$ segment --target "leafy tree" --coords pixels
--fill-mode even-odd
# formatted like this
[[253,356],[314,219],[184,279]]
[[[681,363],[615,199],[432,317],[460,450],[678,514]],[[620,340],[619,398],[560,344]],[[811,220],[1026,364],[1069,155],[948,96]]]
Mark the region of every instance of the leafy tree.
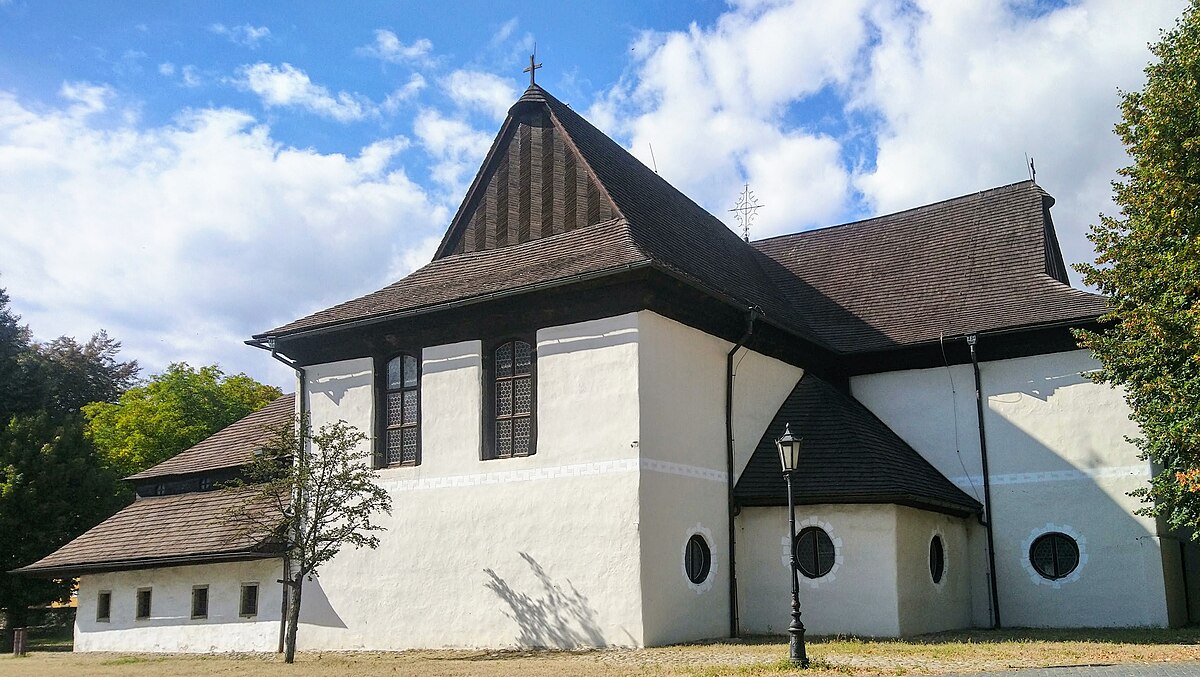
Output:
[[118,478],[104,469],[83,434],[83,421],[81,415],[56,416],[54,412],[43,410],[38,412],[13,416],[8,424],[0,428],[0,544],[0,609],[7,609],[10,628],[25,626],[28,606],[67,600],[73,589],[74,580],[48,580],[8,574],[10,570],[27,565],[52,552],[118,510],[125,502],[116,490]]
[[0,384],[6,384],[0,391],[0,425],[4,424],[13,413],[27,406],[29,380],[20,359],[29,351],[31,338],[29,329],[19,324],[20,316],[12,312],[8,305],[10,300],[5,290],[0,288]]
[[108,465],[125,477],[165,460],[276,399],[282,392],[277,388],[262,384],[243,374],[226,376],[216,364],[195,369],[184,363],[174,363],[165,372],[152,376],[146,384],[126,389],[116,402],[98,402],[82,407],[87,419],[87,433]]
[[324,425],[313,434],[307,417],[273,430],[272,439],[248,469],[243,479],[230,483],[230,490],[249,490],[249,495],[230,514],[248,535],[273,531],[281,536],[290,570],[285,583],[289,599],[286,619],[285,662],[293,663],[304,579],[309,579],[345,546],[376,548],[380,540],[373,533],[384,529],[371,520],[376,512],[391,513],[390,495],[376,483],[377,474],[366,461],[370,454],[361,445],[368,437],[344,421]]
[[1142,513],[1167,516],[1172,527],[1200,528],[1200,112],[1200,1],[1194,0],[1171,30],[1150,48],[1156,59],[1145,70],[1148,79],[1142,91],[1122,94],[1122,121],[1115,127],[1134,163],[1118,172],[1122,178],[1112,185],[1120,217],[1104,216],[1089,236],[1099,253],[1095,263],[1076,266],[1088,283],[1096,286],[1109,297],[1111,308],[1104,330],[1079,332],[1080,341],[1097,355],[1103,366],[1096,379],[1123,386],[1126,399],[1143,435],[1135,441],[1144,455],[1164,468],[1140,494],[1150,504]]

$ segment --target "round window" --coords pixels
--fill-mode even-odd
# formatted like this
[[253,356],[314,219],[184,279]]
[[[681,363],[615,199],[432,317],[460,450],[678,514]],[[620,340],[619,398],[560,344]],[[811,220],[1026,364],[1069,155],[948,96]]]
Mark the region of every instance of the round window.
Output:
[[1029,556],[1030,562],[1038,574],[1049,580],[1056,580],[1064,578],[1071,574],[1078,566],[1080,557],[1078,544],[1072,537],[1060,532],[1051,532],[1042,535],[1033,541],[1030,547]]
[[835,560],[835,547],[828,534],[821,527],[809,526],[800,531],[796,538],[794,545],[794,551],[797,567],[802,574],[809,578],[820,578],[828,574],[834,566]]
[[940,535],[934,535],[930,541],[929,552],[929,564],[931,576],[934,583],[940,583],[943,577],[945,566],[945,558],[944,545]]
[[711,568],[711,551],[705,539],[699,534],[693,534],[687,544],[684,557],[685,571],[690,581],[695,584],[703,583],[709,575]]

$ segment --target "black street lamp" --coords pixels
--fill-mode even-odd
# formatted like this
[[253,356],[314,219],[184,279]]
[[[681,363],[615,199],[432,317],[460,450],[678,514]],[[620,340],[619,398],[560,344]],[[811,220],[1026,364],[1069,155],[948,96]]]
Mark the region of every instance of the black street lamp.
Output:
[[787,483],[790,533],[789,544],[791,555],[792,599],[792,619],[788,631],[790,636],[789,645],[789,659],[795,665],[805,668],[809,666],[804,640],[805,629],[801,619],[799,596],[799,582],[795,548],[796,531],[795,516],[795,505],[792,486],[792,475],[798,469],[802,439],[793,437],[790,431],[790,424],[786,424],[783,436],[776,441],[784,477]]

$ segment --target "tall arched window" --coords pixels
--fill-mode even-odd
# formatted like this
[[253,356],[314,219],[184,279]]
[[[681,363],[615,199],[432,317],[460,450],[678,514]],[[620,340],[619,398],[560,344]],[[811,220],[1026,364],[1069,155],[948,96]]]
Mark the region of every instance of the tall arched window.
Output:
[[395,466],[417,465],[420,461],[420,409],[419,404],[420,362],[414,355],[399,354],[387,363],[386,384],[383,407],[384,419],[382,465]]
[[534,369],[535,355],[531,343],[517,339],[504,342],[494,348],[491,355],[489,413],[489,448],[486,458],[505,458],[531,455],[535,452],[534,389]]

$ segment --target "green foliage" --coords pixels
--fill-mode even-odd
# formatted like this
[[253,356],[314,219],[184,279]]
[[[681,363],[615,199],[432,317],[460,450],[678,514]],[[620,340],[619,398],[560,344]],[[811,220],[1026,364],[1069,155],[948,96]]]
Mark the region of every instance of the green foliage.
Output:
[[344,420],[324,425],[314,433],[306,416],[273,430],[270,441],[244,474],[244,479],[231,482],[228,489],[249,490],[249,496],[230,512],[230,518],[239,524],[246,535],[276,532],[285,545],[290,571],[285,660],[293,663],[301,602],[302,583],[346,546],[376,548],[380,542],[375,533],[385,528],[372,521],[375,513],[391,513],[391,496],[377,484],[377,474],[367,462],[370,455],[364,444],[368,437]]
[[271,402],[282,394],[278,388],[262,384],[243,374],[227,376],[215,365],[195,369],[184,363],[174,363],[163,373],[151,377],[147,383],[127,389],[116,402],[96,402],[83,407],[87,420],[87,433],[107,464],[123,476],[133,474],[163,461]]
[[1150,48],[1156,59],[1146,69],[1147,81],[1143,91],[1122,94],[1122,120],[1115,128],[1133,160],[1113,185],[1115,202],[1121,207],[1120,217],[1103,216],[1089,236],[1099,253],[1095,264],[1077,266],[1087,283],[1097,286],[1110,300],[1112,311],[1105,319],[1110,323],[1102,332],[1078,332],[1083,345],[1094,351],[1104,366],[1096,379],[1122,386],[1143,436],[1135,441],[1145,456],[1165,468],[1140,495],[1151,504],[1144,513],[1167,516],[1172,527],[1200,528],[1200,0],[1194,0],[1172,29]]

